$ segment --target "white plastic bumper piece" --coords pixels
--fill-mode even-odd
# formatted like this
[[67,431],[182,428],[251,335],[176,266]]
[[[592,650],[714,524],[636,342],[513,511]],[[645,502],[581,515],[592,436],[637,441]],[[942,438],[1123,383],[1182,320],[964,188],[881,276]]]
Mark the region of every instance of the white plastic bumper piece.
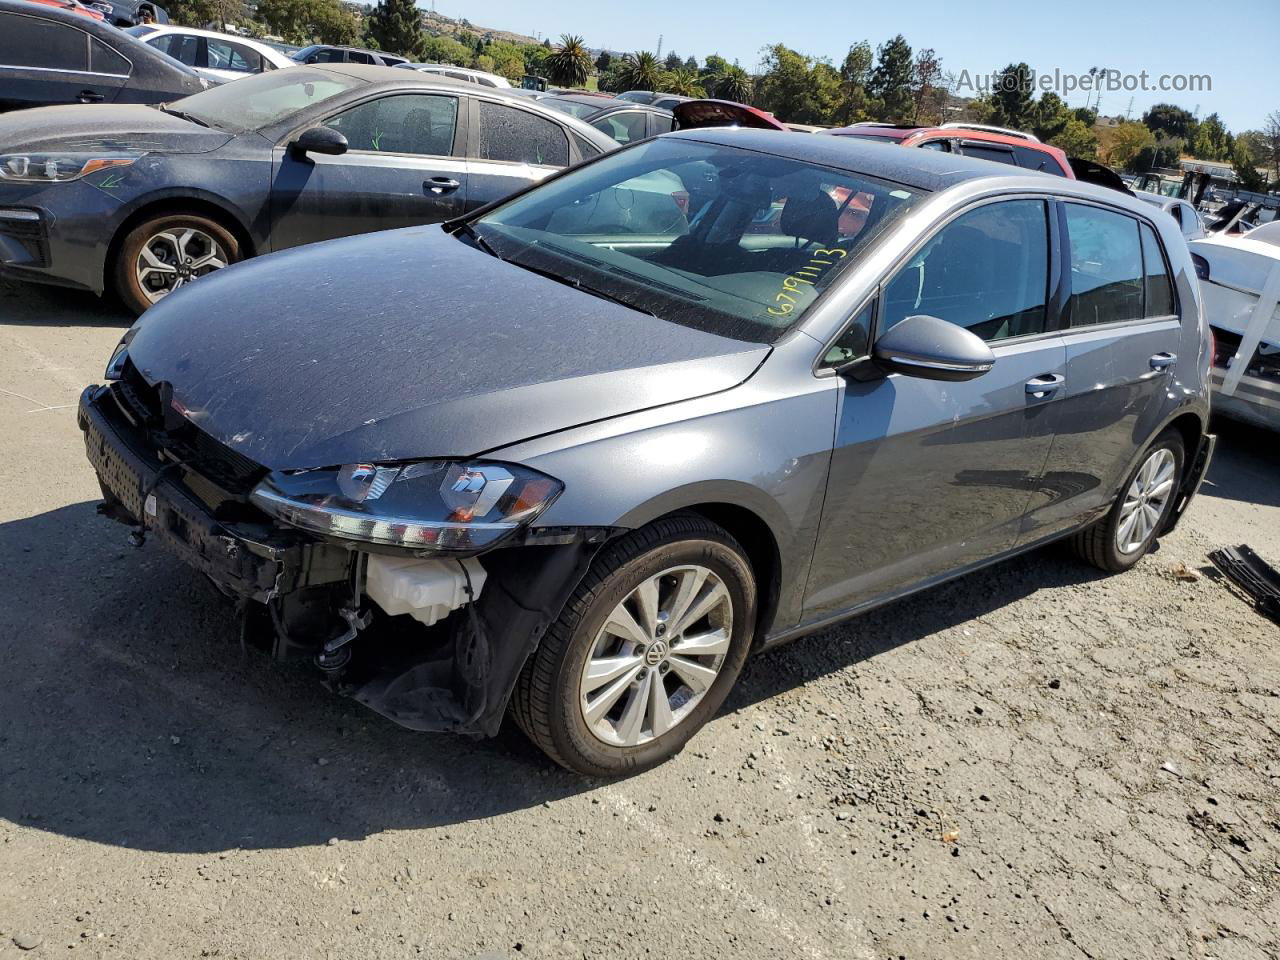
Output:
[[[368,560],[365,593],[389,615],[407,614],[427,625],[433,625],[454,610],[479,597],[487,574],[477,558],[460,560],[402,558],[370,554]],[[467,595],[467,579],[463,572],[463,564],[469,577],[474,598]]]

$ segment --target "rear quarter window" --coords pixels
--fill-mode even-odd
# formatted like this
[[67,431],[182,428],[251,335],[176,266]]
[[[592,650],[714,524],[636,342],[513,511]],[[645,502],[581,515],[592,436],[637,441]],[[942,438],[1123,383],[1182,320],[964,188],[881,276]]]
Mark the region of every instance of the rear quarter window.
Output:
[[568,165],[568,143],[566,135],[559,125],[543,117],[516,108],[481,100],[479,104],[480,123],[478,152],[480,159],[562,167]]
[[1053,175],[1062,176],[1066,175],[1062,168],[1052,155],[1044,151],[1029,147],[1020,147],[1011,147],[1019,166],[1024,168],[1048,173]]

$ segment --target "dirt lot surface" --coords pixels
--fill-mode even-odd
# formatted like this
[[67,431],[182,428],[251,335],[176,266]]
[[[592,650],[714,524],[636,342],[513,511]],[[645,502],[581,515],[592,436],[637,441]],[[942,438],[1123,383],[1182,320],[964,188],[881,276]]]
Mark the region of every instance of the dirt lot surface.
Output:
[[4,675],[0,700],[0,957],[237,958],[798,957],[807,958],[1256,958],[1280,956],[1280,630],[1206,574],[1208,549],[1246,541],[1280,564],[1280,445],[1274,435],[1226,427],[1210,480],[1181,529],[1129,574],[1106,579],[1048,548],[754,659],[725,710],[678,759],[644,776],[605,785],[553,768],[510,727],[487,743],[413,734],[324,691],[309,673],[276,668],[240,651],[229,613],[200,579],[155,547],[128,549],[123,528],[95,516],[96,487],[72,415],[80,387],[97,378],[126,321],[87,296],[0,284],[0,554]]

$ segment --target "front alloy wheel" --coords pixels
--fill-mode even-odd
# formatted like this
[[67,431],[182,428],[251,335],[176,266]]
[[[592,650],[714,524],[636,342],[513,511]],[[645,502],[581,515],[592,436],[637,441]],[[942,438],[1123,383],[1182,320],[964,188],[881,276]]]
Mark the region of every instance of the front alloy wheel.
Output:
[[191,227],[162,230],[147,240],[142,246],[134,265],[139,288],[150,303],[154,303],[186,283],[226,266],[228,262],[228,254],[216,238],[205,232]]
[[588,776],[609,777],[639,772],[674,756],[719,709],[739,675],[755,629],[756,586],[752,568],[742,548],[724,529],[700,516],[680,514],[662,519],[611,541],[597,555],[588,572],[524,666],[513,695],[511,711],[518,724],[536,745],[565,767]]
[[637,746],[662,736],[687,719],[714,684],[729,649],[733,625],[733,609],[727,588],[716,574],[703,565],[673,567],[645,580],[615,607],[600,630],[580,678],[580,705],[585,723],[597,739],[614,746]]

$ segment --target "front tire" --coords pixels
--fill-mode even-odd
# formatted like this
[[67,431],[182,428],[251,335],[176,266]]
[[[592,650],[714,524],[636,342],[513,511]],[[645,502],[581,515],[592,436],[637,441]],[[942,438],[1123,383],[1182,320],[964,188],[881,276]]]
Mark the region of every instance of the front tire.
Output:
[[240,259],[240,247],[234,236],[220,224],[206,217],[193,214],[168,214],[149,219],[132,228],[119,246],[113,268],[115,290],[126,307],[138,316],[174,290]]
[[587,776],[612,777],[644,771],[675,755],[720,708],[740,673],[754,633],[757,601],[755,579],[743,550],[725,530],[699,516],[683,515],[659,520],[606,546],[524,667],[513,694],[512,711],[518,725],[535,744],[561,765]]
[[1158,435],[1127,479],[1115,504],[1105,517],[1074,536],[1070,542],[1075,553],[1083,560],[1107,572],[1122,572],[1132,567],[1151,550],[1173,510],[1182,483],[1185,461],[1185,449],[1181,434],[1173,427]]

